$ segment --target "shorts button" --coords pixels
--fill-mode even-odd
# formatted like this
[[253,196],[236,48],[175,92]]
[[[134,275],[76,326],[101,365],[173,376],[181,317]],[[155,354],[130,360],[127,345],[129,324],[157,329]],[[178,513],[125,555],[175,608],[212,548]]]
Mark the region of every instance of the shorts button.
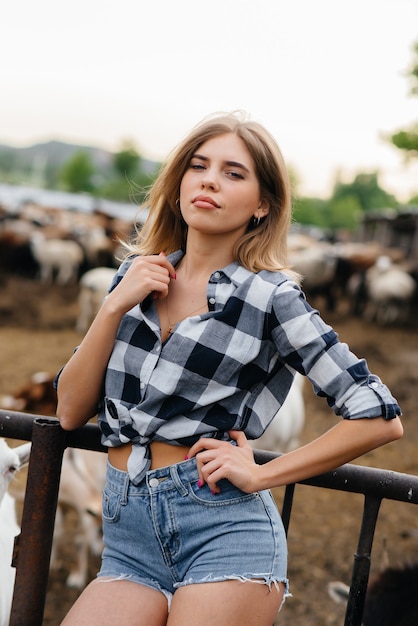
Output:
[[155,478],[151,478],[149,481],[149,486],[152,487],[157,487],[159,484],[159,479]]

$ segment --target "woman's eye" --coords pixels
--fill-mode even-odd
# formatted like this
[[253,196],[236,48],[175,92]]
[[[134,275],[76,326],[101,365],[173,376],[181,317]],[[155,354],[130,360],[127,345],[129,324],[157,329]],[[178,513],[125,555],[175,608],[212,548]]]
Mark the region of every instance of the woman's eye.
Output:
[[196,170],[202,170],[204,169],[204,165],[199,163],[191,163],[190,166],[191,169]]
[[230,171],[226,173],[232,178],[243,179],[244,177],[240,172],[234,171]]

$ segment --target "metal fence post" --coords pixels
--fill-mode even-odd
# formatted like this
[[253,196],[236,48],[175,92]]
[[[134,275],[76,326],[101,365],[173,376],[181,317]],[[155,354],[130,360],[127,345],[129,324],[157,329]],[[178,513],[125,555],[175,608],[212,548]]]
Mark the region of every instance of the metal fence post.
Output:
[[361,626],[365,600],[370,571],[371,559],[371,554],[375,530],[379,511],[381,503],[381,498],[377,496],[366,496],[365,498],[362,522],[359,538],[352,571],[352,577],[345,618],[344,626]]
[[22,516],[20,535],[16,538],[13,564],[17,569],[9,626],[42,626],[47,587],[54,526],[63,454],[66,446],[66,433],[56,420],[37,419],[33,422],[31,455],[30,456],[25,498]]

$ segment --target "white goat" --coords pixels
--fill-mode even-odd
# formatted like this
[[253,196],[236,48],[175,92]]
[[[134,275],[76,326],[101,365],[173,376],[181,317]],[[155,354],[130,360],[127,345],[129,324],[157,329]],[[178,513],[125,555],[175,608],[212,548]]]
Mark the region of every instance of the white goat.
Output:
[[311,240],[309,245],[305,238],[289,237],[289,262],[293,270],[301,276],[303,289],[310,299],[322,295],[326,301],[327,309],[332,310],[335,306],[334,285],[338,259],[334,248],[332,244],[326,242]]
[[367,296],[367,302],[364,314],[365,318],[370,321],[374,320],[378,323],[384,325],[399,322],[408,318],[411,300],[416,288],[416,283],[410,274],[399,266],[393,263],[389,257],[385,256],[380,256],[372,267],[367,270],[365,277],[365,284]]
[[[72,588],[81,589],[87,584],[89,554],[100,555],[103,547],[102,538],[101,496],[105,481],[107,454],[88,450],[68,448],[64,451],[56,514],[50,565],[51,569],[56,569],[62,565],[60,554],[61,547],[68,544],[68,533],[65,527],[66,515],[71,512],[75,515],[76,530],[74,534],[75,550],[75,563],[71,567],[65,584]],[[22,501],[24,496],[24,490],[20,487],[12,492],[16,499]]]
[[113,249],[114,245],[110,238],[106,233],[105,229],[101,226],[89,226],[88,228],[82,229],[77,235],[77,239],[83,247],[85,251],[86,257],[89,267],[98,267],[113,259]]
[[77,516],[77,530],[75,539],[77,560],[66,580],[66,585],[73,588],[80,589],[86,586],[88,573],[88,559],[90,550],[96,557],[102,552],[102,533],[101,496],[105,481],[105,475],[107,455],[103,453],[87,450],[69,448],[64,452],[59,492],[57,512],[54,533],[54,539],[51,560],[51,568],[57,568],[59,559],[59,545],[67,541],[67,537],[64,525],[66,511],[73,510]]
[[79,285],[79,295],[78,299],[79,305],[79,313],[76,324],[76,331],[84,334],[93,320],[107,294],[111,282],[115,274],[116,270],[108,267],[98,267],[88,271],[81,277]]
[[14,543],[14,538],[19,534],[20,530],[16,517],[15,501],[8,491],[8,487],[16,472],[28,462],[30,453],[31,443],[26,443],[11,449],[4,439],[0,439],[0,626],[5,626],[9,625],[9,619],[15,579],[15,568],[11,566]]
[[76,282],[79,269],[84,259],[84,253],[82,247],[77,242],[72,240],[48,239],[40,232],[35,232],[31,238],[31,247],[33,255],[40,267],[40,278],[42,282],[48,283],[52,283],[54,279],[54,275],[56,272],[56,283],[63,285]]
[[285,401],[271,423],[261,437],[256,440],[250,442],[253,448],[263,449],[275,452],[285,452],[299,447],[299,436],[305,423],[305,406],[303,394],[304,377],[297,372]]

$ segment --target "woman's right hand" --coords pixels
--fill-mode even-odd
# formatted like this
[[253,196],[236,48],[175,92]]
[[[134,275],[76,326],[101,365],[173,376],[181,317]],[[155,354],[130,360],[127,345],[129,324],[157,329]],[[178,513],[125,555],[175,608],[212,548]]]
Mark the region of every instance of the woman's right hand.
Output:
[[64,429],[69,430],[80,427],[96,414],[98,404],[103,395],[103,386],[106,369],[114,344],[115,339],[122,316],[150,294],[155,298],[164,298],[167,294],[170,280],[175,277],[175,270],[163,252],[159,254],[135,258],[121,281],[108,295],[97,314],[79,347],[65,366],[61,373],[58,385],[58,397],[57,414]]
[[162,251],[159,255],[139,256],[134,259],[123,278],[107,297],[105,301],[123,314],[142,301],[152,293],[153,299],[160,299],[167,296],[170,280],[176,278],[175,270],[172,264],[168,260],[165,254]]

